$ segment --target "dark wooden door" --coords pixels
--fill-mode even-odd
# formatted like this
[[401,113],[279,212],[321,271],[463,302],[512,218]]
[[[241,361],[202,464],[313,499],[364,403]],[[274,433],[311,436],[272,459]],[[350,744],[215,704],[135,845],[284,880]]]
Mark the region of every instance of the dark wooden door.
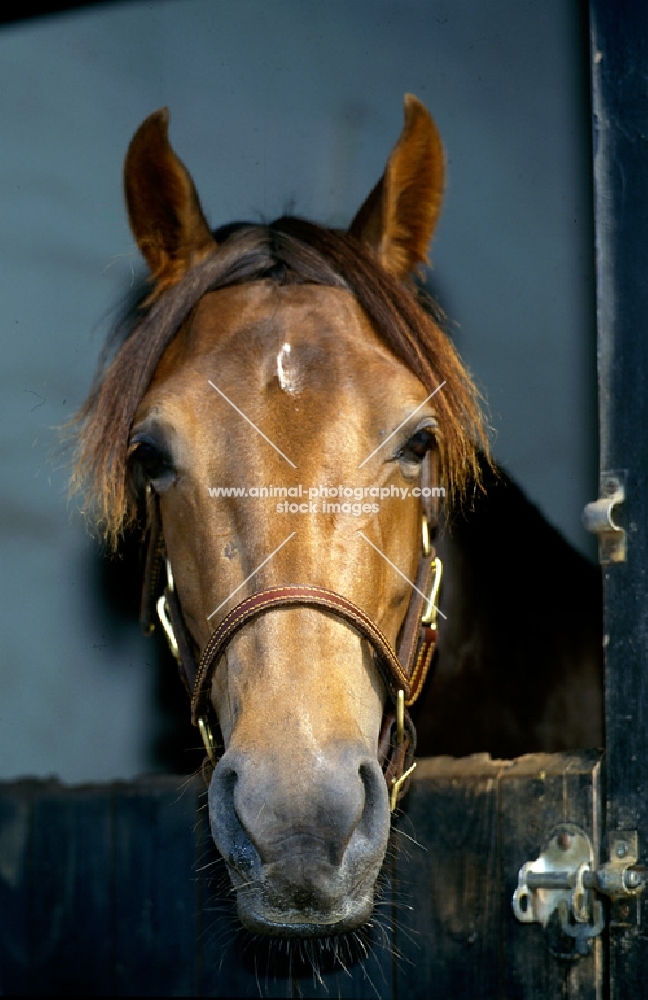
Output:
[[0,990],[3,995],[285,997],[339,997],[423,1000],[546,1000],[556,998],[591,1000],[601,997],[602,944],[599,938],[587,956],[572,962],[551,956],[557,942],[539,925],[521,925],[513,916],[511,901],[521,863],[534,857],[550,829],[567,819],[597,836],[602,783],[599,752],[566,755],[533,755],[513,761],[493,761],[484,754],[462,760],[443,758],[421,760],[405,809],[396,819],[371,933],[354,947],[342,947],[337,963],[283,946],[269,950],[238,926],[223,862],[217,857],[206,822],[205,790],[200,778],[157,777],[134,782],[70,787],[49,780],[0,783]]
[[[625,500],[616,510],[616,518],[627,534],[626,560],[604,566],[606,677],[606,754],[605,845],[608,849],[616,831],[638,831],[640,859],[646,860],[648,845],[648,550],[648,209],[648,4],[634,0],[590,0],[597,281],[601,492],[618,482],[625,488]],[[609,997],[619,1000],[648,996],[648,893],[611,905],[609,912]]]

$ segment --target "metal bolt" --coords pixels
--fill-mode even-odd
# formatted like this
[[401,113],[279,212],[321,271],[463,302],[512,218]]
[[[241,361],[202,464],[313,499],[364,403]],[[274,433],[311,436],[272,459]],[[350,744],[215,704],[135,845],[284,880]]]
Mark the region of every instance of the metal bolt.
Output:
[[630,869],[624,873],[624,882],[627,889],[632,890],[638,888],[642,882],[642,876],[640,872]]
[[567,851],[571,847],[572,839],[570,835],[564,830],[558,834],[557,839],[557,845],[561,851]]
[[616,849],[616,855],[618,858],[622,858],[626,856],[628,848],[627,844],[621,841],[617,844]]

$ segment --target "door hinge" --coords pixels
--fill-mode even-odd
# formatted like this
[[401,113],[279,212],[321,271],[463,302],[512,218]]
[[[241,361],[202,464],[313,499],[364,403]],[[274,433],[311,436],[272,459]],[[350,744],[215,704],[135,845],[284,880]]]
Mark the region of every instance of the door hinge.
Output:
[[600,934],[605,924],[604,909],[596,894],[603,894],[613,901],[610,924],[619,926],[622,922],[614,916],[619,912],[627,919],[631,909],[627,904],[638,897],[645,887],[647,870],[638,863],[638,837],[636,831],[615,832],[609,836],[609,860],[599,868],[595,867],[592,844],[586,833],[576,825],[563,823],[554,830],[542,852],[536,860],[523,864],[518,875],[518,885],[513,895],[512,905],[516,918],[523,923],[539,922],[545,927],[550,926],[562,936],[562,944],[551,948],[560,957],[578,958],[589,953],[592,939]]
[[585,529],[598,536],[599,548],[599,561],[601,565],[626,561],[627,549],[627,535],[623,527],[615,522],[615,507],[625,502],[627,473],[623,471],[610,471],[601,473],[601,496],[595,501],[588,503],[583,510],[582,519]]

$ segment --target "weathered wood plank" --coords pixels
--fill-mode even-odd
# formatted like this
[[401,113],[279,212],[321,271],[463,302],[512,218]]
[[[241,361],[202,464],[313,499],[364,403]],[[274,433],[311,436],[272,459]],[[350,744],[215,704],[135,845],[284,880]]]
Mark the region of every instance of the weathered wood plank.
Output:
[[196,870],[196,795],[194,783],[160,777],[113,786],[114,844],[114,978],[116,995],[155,996],[190,996],[196,994],[197,875]]
[[511,903],[521,865],[538,857],[554,827],[563,822],[576,823],[589,835],[597,850],[600,827],[600,755],[597,751],[576,754],[532,755],[515,760],[502,774],[500,795],[502,914],[502,996],[509,1000],[543,1000],[551,996],[564,1000],[599,1000],[602,995],[601,941],[595,941],[590,956],[572,960],[561,958],[569,944],[556,929],[544,929],[538,924],[521,924],[512,916]]
[[29,989],[29,905],[31,873],[31,829],[32,797],[40,782],[0,783],[0,990],[3,995],[24,995]]
[[481,754],[460,761],[448,758],[420,761],[417,777],[397,826],[425,847],[417,852],[413,844],[399,863],[399,892],[408,891],[415,911],[399,915],[394,940],[406,960],[397,966],[398,997],[472,997],[485,1000],[544,1000],[548,997],[598,998],[601,979],[601,941],[596,940],[590,957],[571,963],[551,956],[545,931],[537,925],[518,924],[510,904],[521,864],[536,857],[556,824],[568,820],[586,828],[598,850],[600,801],[600,754],[594,752],[569,755],[531,755],[515,761],[492,761]]
[[112,919],[112,877],[110,801],[104,790],[95,786],[64,788],[53,784],[34,796],[32,809],[31,870],[29,893],[29,969],[30,991],[40,995],[99,996],[113,994],[111,933]]
[[482,756],[461,761],[446,758],[419,761],[415,781],[405,801],[403,814],[397,819],[395,832],[397,885],[395,905],[395,945],[397,956],[397,997],[423,1000],[461,1000],[497,996],[499,977],[498,802],[499,765]]

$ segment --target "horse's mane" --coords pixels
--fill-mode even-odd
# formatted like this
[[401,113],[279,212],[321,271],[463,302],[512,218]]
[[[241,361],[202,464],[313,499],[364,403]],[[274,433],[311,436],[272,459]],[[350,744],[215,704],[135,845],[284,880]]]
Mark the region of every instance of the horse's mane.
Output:
[[148,388],[163,353],[201,297],[209,291],[262,279],[284,284],[310,284],[345,288],[354,295],[383,341],[431,393],[445,379],[444,387],[434,398],[439,423],[443,478],[447,493],[459,498],[470,482],[479,481],[477,447],[488,448],[477,389],[434,315],[438,315],[413,284],[400,282],[379,265],[371,251],[343,231],[325,228],[288,215],[268,225],[236,224],[216,231],[218,250],[188,271],[176,285],[136,306],[112,360],[106,351],[90,394],[75,418],[76,458],[72,488],[85,490],[92,515],[104,537],[112,544],[136,521],[137,501],[129,482],[129,437],[135,413]]

